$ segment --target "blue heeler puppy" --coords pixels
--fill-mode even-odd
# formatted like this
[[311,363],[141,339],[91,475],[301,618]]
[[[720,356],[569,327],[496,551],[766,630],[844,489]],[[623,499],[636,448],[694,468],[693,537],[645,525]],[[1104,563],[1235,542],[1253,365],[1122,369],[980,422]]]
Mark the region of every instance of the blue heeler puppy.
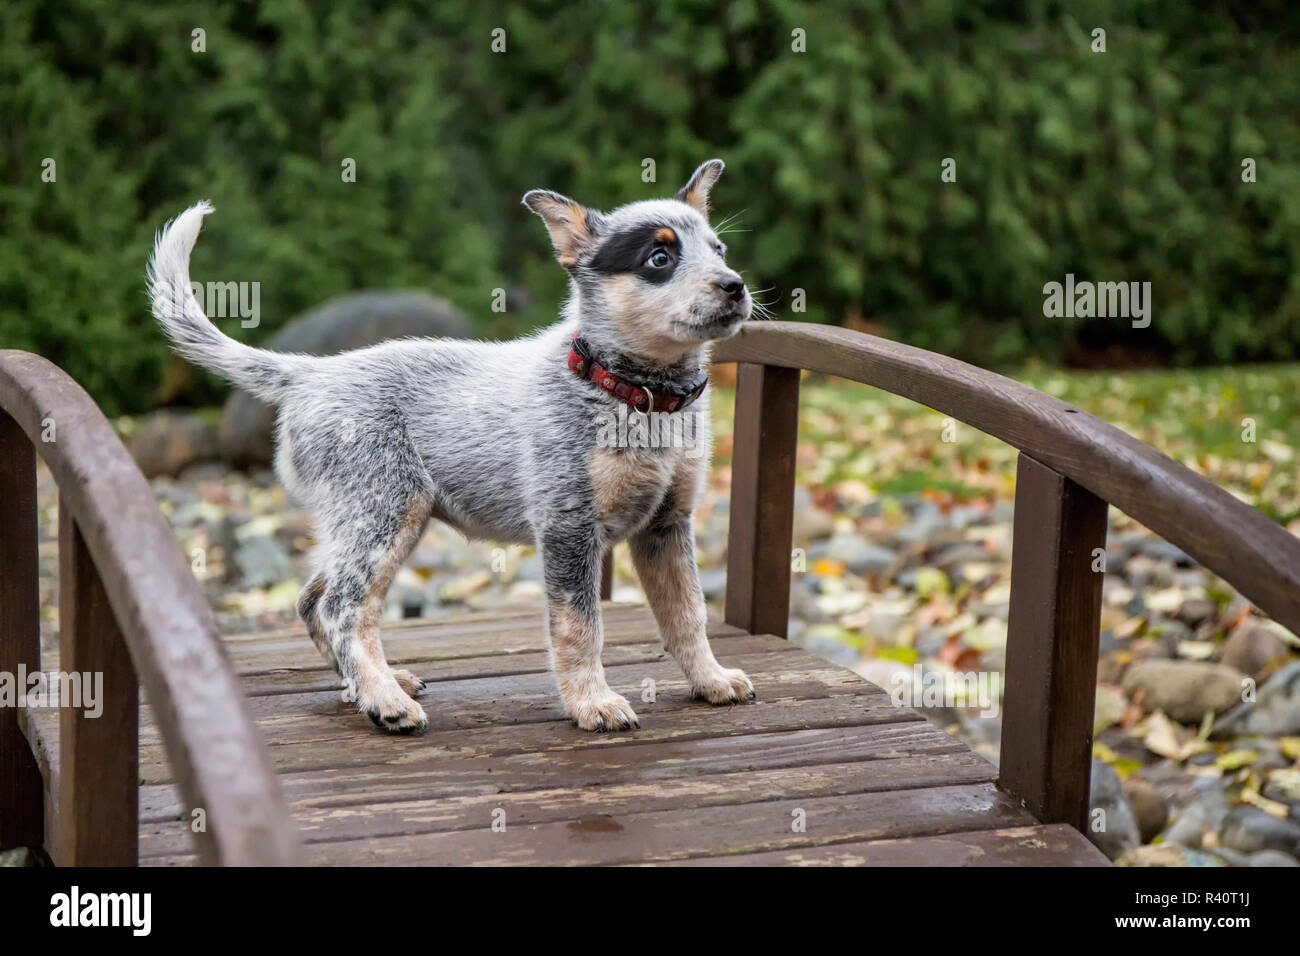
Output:
[[324,358],[264,351],[234,341],[213,326],[190,290],[189,257],[210,204],[199,202],[166,226],[157,240],[148,272],[154,313],[181,354],[278,407],[276,471],[283,483],[311,511],[320,545],[297,608],[317,646],[340,675],[344,697],[388,731],[407,732],[427,727],[426,713],[413,698],[424,684],[409,671],[391,669],[381,646],[380,623],[386,590],[433,517],[475,538],[537,544],[543,562],[551,659],[565,710],[585,730],[617,730],[638,726],[633,707],[607,684],[601,662],[602,628],[598,591],[603,556],[615,542],[627,540],[666,649],[678,661],[696,696],[720,705],[754,697],[753,686],[743,671],[721,667],[707,642],[705,606],[695,564],[691,513],[709,464],[698,447],[611,447],[597,437],[623,402],[640,412],[696,416],[696,440],[709,443],[705,372],[709,341],[730,336],[751,313],[751,298],[708,220],[708,197],[724,166],[716,159],[702,164],[673,199],[636,202],[603,214],[550,191],[531,190],[522,201],[546,223],[558,258],[571,277],[561,322],[527,338],[501,343],[406,338]]

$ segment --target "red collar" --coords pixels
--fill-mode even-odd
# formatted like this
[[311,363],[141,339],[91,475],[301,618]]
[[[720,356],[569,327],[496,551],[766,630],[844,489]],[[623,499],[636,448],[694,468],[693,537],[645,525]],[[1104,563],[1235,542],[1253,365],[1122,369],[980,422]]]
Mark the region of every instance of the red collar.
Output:
[[591,380],[607,392],[623,401],[637,410],[669,413],[684,409],[696,401],[707,385],[709,379],[704,375],[698,385],[684,392],[668,392],[652,389],[621,378],[611,373],[594,358],[584,340],[574,333],[572,346],[567,360],[568,368],[581,377]]

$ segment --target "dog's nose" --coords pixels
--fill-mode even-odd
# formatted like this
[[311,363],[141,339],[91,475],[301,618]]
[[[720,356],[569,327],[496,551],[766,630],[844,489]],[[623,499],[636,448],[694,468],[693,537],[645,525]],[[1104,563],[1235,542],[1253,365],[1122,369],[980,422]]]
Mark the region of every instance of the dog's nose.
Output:
[[716,280],[712,283],[733,301],[739,301],[743,298],[745,286],[743,281],[737,276],[731,276]]

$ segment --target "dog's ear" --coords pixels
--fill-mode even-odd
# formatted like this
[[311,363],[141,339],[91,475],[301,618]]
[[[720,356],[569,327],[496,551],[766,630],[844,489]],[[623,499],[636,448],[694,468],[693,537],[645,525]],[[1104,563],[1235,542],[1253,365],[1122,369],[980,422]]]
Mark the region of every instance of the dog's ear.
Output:
[[707,161],[697,168],[685,186],[676,194],[674,198],[693,207],[707,219],[709,212],[709,192],[720,177],[725,167],[723,160],[715,158]]
[[599,226],[600,217],[598,213],[560,194],[546,190],[530,190],[522,199],[523,204],[543,220],[550,234],[559,262],[567,268],[576,265],[578,254],[594,245]]

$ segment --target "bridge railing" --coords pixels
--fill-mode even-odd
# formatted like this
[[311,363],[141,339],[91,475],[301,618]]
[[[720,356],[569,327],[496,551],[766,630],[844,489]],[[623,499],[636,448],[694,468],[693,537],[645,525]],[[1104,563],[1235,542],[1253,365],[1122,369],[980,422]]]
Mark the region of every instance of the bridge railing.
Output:
[[1119,429],[1068,404],[1015,381],[950,358],[850,330],[805,323],[753,322],[714,348],[713,362],[738,362],[725,620],[753,633],[786,634],[789,610],[793,504],[800,370],[806,369],[870,385],[916,401],[1019,448],[999,784],[1044,823],[1065,822],[1083,830],[1087,813],[1103,573],[1093,572],[1095,550],[1105,548],[1108,502],[1179,547],[1293,632],[1300,632],[1300,539],[1219,487]]
[[38,355],[0,350],[0,672],[40,671],[36,454],[46,462],[59,489],[59,670],[64,674],[102,674],[102,713],[91,717],[76,701],[60,700],[57,768],[46,768],[54,791],[49,793],[25,735],[20,706],[0,708],[0,848],[47,845],[60,865],[133,865],[137,862],[139,685],[152,708],[183,800],[191,814],[194,844],[203,863],[231,865],[286,864],[299,859],[298,835],[207,604],[150,487],[94,402],[70,377]]

